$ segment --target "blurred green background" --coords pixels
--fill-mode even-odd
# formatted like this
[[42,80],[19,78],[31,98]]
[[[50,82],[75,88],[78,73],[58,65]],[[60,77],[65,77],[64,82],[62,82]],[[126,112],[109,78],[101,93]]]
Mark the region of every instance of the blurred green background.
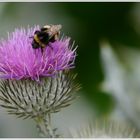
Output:
[[[140,91],[139,87],[140,81],[140,57],[140,3],[124,2],[126,3],[112,2],[83,2],[79,3],[75,2],[63,2],[59,3],[55,2],[35,2],[24,3],[22,2],[18,3],[14,2],[0,2],[0,38],[4,38],[7,36],[7,32],[12,32],[16,28],[38,25],[42,26],[46,24],[62,24],[63,27],[61,33],[72,38],[76,46],[78,44],[76,66],[74,72],[78,74],[77,80],[82,86],[81,90],[78,94],[82,97],[77,100],[73,106],[67,108],[57,116],[54,123],[63,131],[71,125],[69,124],[74,124],[81,116],[98,118],[99,117],[106,117],[120,119],[130,123],[131,122],[134,127],[140,129],[139,116],[140,111],[139,107]],[[35,128],[34,123],[29,120],[21,122],[21,120],[11,117],[5,113],[0,113],[0,137],[37,137],[38,135]],[[81,124],[82,120],[77,125]]]

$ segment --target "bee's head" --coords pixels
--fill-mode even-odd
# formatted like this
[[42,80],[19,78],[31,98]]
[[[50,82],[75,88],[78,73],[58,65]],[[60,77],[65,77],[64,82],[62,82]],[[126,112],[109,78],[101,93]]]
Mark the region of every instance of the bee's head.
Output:
[[39,32],[41,31],[37,30],[33,33],[37,35],[41,33]]

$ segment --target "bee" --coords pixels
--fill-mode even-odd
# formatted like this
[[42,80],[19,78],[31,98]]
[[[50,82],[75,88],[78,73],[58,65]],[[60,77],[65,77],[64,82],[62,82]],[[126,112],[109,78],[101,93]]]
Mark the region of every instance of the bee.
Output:
[[44,47],[45,48],[49,43],[49,42],[53,42],[59,39],[60,31],[60,29],[63,27],[60,25],[45,25],[45,26],[40,29],[41,30],[36,30],[34,33],[32,44],[32,48],[35,49],[41,48],[42,52]]

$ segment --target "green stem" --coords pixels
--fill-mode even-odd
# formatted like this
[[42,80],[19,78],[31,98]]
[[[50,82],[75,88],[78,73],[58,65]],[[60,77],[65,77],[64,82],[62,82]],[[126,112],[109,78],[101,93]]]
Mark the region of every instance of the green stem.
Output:
[[37,124],[37,126],[39,130],[40,135],[43,137],[51,138],[55,138],[59,137],[59,136],[55,134],[55,129],[52,128],[51,123],[51,115],[49,114],[47,114],[46,117],[38,116],[35,120]]

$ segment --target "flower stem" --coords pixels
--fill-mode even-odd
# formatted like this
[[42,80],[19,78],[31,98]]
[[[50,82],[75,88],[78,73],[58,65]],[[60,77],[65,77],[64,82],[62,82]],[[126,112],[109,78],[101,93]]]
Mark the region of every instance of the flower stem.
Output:
[[60,136],[55,133],[56,129],[53,129],[51,125],[51,115],[49,114],[48,113],[45,117],[39,116],[35,119],[36,123],[37,123],[37,127],[39,131],[41,137],[53,138],[57,138]]

